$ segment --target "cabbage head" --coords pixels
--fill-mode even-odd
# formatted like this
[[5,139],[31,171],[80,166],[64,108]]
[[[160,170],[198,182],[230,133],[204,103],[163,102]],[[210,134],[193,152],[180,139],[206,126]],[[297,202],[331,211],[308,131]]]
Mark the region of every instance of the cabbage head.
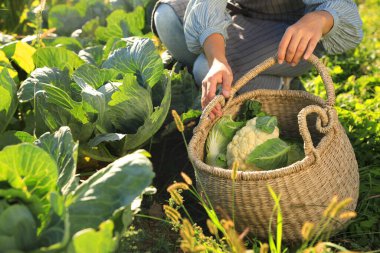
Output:
[[244,126],[246,122],[234,121],[231,115],[226,115],[219,119],[210,131],[206,141],[206,158],[205,160],[208,165],[220,167],[225,168],[227,167],[227,158],[226,160],[227,145],[229,144],[236,132]]

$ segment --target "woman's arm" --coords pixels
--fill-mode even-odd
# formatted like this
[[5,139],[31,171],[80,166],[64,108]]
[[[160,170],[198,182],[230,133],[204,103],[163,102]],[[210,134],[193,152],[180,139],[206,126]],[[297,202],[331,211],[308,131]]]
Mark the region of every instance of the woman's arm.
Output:
[[[222,85],[222,94],[227,98],[229,97],[231,85],[233,80],[233,76],[232,71],[227,61],[225,53],[225,42],[223,37],[219,34],[213,34],[207,38],[203,46],[204,50],[210,69],[208,73],[202,82],[202,95],[201,104],[203,109],[215,96],[217,85],[220,84]],[[215,115],[221,115],[221,106],[217,105],[215,109],[210,113],[210,118],[213,119]]]
[[326,11],[316,11],[307,14],[301,18],[298,22],[288,28],[283,36],[278,49],[278,60],[279,64],[283,64],[284,60],[293,66],[296,66],[300,60],[303,55],[304,60],[308,59],[313,52],[316,46],[322,37],[330,31],[333,26],[334,22],[333,16]]
[[[228,97],[233,78],[231,69],[227,61],[225,53],[225,41],[227,38],[227,28],[232,22],[230,15],[226,11],[227,0],[190,0],[185,13],[184,22],[184,29],[187,46],[190,51],[197,54],[204,53],[208,61],[210,69],[202,83],[202,98],[201,103],[203,108],[214,98],[218,84],[222,84],[223,89],[222,94],[226,97]],[[216,114],[220,115],[221,111],[220,104],[210,114],[210,118],[214,118]]]
[[205,42],[208,37],[213,34],[219,34],[226,40],[228,36],[227,31],[228,26],[232,23],[232,19],[226,10],[227,0],[190,0],[187,6],[184,18],[184,29],[187,46],[190,51],[196,54],[201,54]]
[[329,13],[333,16],[334,22],[333,26],[330,31],[330,32],[323,36],[321,40],[322,44],[327,52],[330,54],[338,54],[354,48],[361,42],[363,36],[362,25],[362,21],[359,15],[357,7],[353,0],[304,0],[306,7],[306,12],[308,13],[316,11],[325,11]]
[[360,42],[362,38],[362,23],[356,6],[354,2],[350,0],[339,0],[335,1],[327,0],[304,0],[306,7],[305,16],[296,23],[288,28],[279,46],[278,52],[279,58],[279,63],[282,63],[284,60],[293,65],[297,65],[302,56],[306,60],[314,50],[320,39],[325,50],[330,54],[337,54],[356,47]]

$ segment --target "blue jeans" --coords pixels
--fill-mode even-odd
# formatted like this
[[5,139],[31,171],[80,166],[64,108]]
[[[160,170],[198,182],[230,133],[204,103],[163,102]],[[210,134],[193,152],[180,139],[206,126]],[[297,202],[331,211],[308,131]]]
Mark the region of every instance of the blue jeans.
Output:
[[[154,14],[154,22],[159,38],[176,60],[177,60],[190,68],[192,68],[195,81],[200,86],[204,78],[207,74],[209,70],[208,62],[204,54],[197,55],[190,52],[187,48],[182,22],[170,5],[166,4],[160,4],[157,8]],[[258,88],[271,89],[282,89],[283,77],[286,76],[294,77],[303,74],[311,68],[310,64],[304,62],[299,64],[295,67],[291,67],[287,64],[277,65],[269,69],[261,74],[253,80],[245,87],[241,90],[242,92]],[[322,52],[320,44],[316,52]],[[234,71],[233,66],[232,69]]]
[[183,27],[182,23],[172,8],[167,4],[160,4],[156,10],[154,14],[154,20],[157,31],[159,38],[176,60],[186,65],[188,68],[193,69],[193,74],[196,82],[199,86],[201,84],[203,79],[208,72],[209,68],[207,60],[203,54],[199,55],[194,54],[187,49]]

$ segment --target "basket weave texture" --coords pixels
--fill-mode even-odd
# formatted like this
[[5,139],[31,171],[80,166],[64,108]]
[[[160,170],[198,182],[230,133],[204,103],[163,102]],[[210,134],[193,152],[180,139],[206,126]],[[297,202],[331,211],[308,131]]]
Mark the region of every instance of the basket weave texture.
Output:
[[[233,203],[235,207],[235,221],[238,229],[242,230],[248,227],[253,234],[260,238],[267,238],[274,202],[268,190],[267,185],[271,186],[277,194],[281,196],[280,204],[283,217],[283,239],[287,241],[299,241],[301,237],[301,229],[305,221],[317,223],[322,219],[323,212],[335,194],[340,199],[351,197],[353,200],[346,210],[354,210],[357,203],[359,187],[359,178],[358,167],[354,152],[346,133],[338,120],[337,114],[334,108],[335,98],[335,93],[332,81],[325,66],[320,62],[318,58],[313,55],[308,59],[317,69],[323,80],[327,91],[327,101],[303,91],[277,90],[255,90],[235,97],[236,92],[250,80],[276,63],[276,56],[272,57],[257,66],[236,82],[231,91],[231,95],[227,103],[222,95],[217,95],[204,110],[199,123],[189,144],[189,157],[194,165],[198,189],[206,193],[214,207],[219,207],[231,216]],[[305,158],[289,166],[269,171],[239,171],[235,183],[235,200],[232,199],[232,187],[231,170],[210,166],[204,163],[205,151],[205,144],[208,133],[216,121],[209,120],[208,115],[216,103],[221,103],[223,107],[223,115],[231,114],[236,115],[243,102],[253,99],[260,101],[264,111],[277,117],[282,136],[303,140],[305,153]],[[344,225],[344,221],[335,221],[332,226],[333,231],[337,231]],[[275,228],[276,221],[274,218],[272,230]]]

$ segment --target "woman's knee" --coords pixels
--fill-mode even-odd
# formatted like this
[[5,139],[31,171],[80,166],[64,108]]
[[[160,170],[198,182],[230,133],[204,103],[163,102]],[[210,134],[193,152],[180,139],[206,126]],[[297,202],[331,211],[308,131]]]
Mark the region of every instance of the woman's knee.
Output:
[[207,74],[209,70],[209,68],[207,60],[204,54],[202,54],[198,56],[194,63],[193,68],[193,73],[196,84],[200,87],[202,84],[203,79],[204,79]]
[[168,4],[161,3],[156,9],[153,18],[156,29],[160,36],[162,36],[165,31],[170,33],[170,27],[177,23],[179,21],[177,15],[171,6]]

